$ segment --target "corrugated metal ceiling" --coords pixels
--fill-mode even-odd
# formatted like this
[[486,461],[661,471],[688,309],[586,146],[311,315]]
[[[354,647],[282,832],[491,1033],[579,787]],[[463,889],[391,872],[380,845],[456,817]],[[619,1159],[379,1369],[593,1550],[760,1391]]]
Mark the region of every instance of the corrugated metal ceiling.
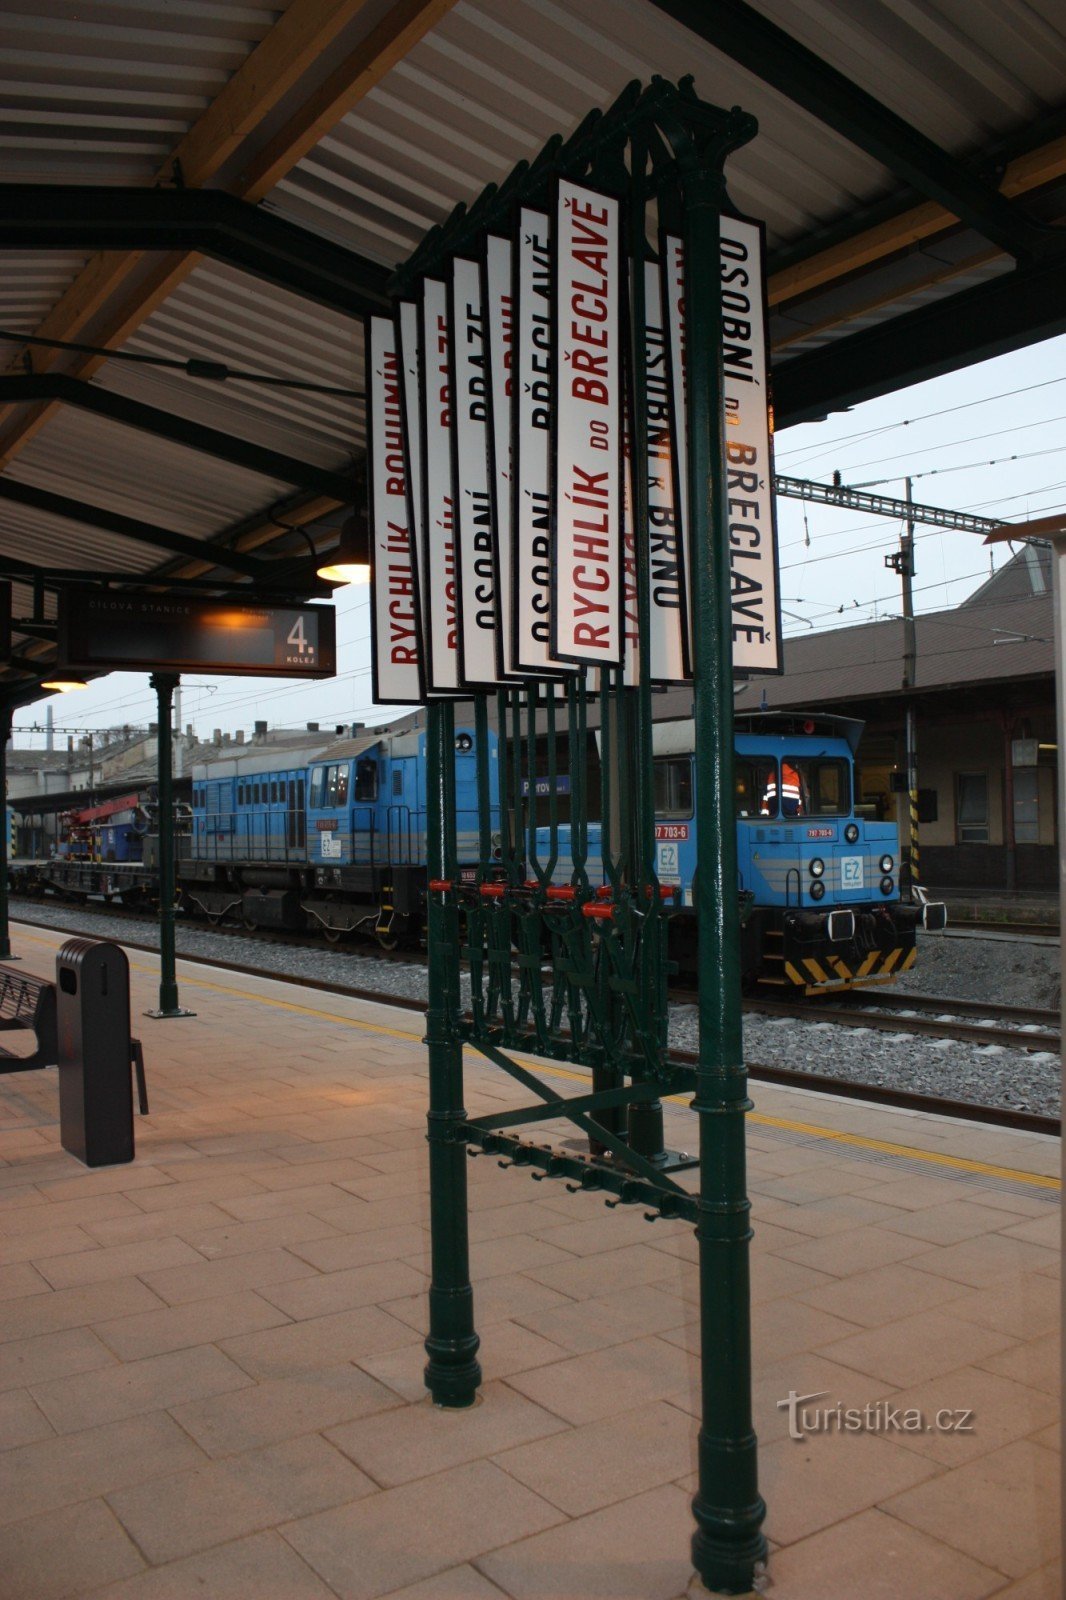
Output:
[[[766,220],[771,247],[806,239],[901,187],[884,167],[644,0],[461,0],[291,170],[266,201],[278,214],[389,266],[405,258],[428,228],[597,105],[606,107],[632,78],[695,76],[697,90],[708,100],[745,106],[759,117],[760,136],[730,163],[730,191],[737,206]],[[145,185],[286,8],[221,0],[86,0],[14,0],[0,12],[0,181]],[[1066,14],[1059,0],[755,0],[757,9],[949,151],[968,157],[1066,104]],[[204,539],[291,493],[291,487],[82,413],[62,411],[50,418],[7,468],[13,476]],[[125,342],[128,352],[182,359],[200,355],[259,373],[362,389],[362,331],[358,323],[215,262],[202,261]],[[193,379],[181,373],[111,361],[93,379],[109,389],[328,468],[345,471],[364,444],[364,407],[356,398]],[[915,251],[789,306],[775,319],[791,357],[1005,271],[1007,259],[970,259],[983,241],[961,232],[926,259]],[[158,553],[0,502],[0,547],[23,555],[140,572]],[[0,328],[34,329],[78,274],[82,256],[25,251],[0,262]],[[363,17],[376,22],[384,6],[372,0]]]

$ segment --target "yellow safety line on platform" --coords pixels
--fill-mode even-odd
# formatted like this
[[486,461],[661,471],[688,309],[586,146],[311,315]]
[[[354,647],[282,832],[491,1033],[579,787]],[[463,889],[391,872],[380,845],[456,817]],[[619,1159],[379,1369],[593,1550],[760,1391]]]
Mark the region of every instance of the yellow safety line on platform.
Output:
[[[1055,1177],[1022,1171],[836,1130],[752,1111],[747,1114],[750,1123],[798,1133],[824,1140],[990,1177],[1005,1179],[1055,1191],[1061,1190],[1061,1180]],[[186,978],[187,985],[223,995],[254,1001],[276,1008],[414,1043],[424,1042],[421,1034],[349,1017],[203,980]],[[542,1059],[515,1052],[517,1059],[533,1065],[544,1074],[582,1083],[587,1082],[587,1075],[549,1064]],[[142,963],[130,962],[131,970],[154,975],[155,969]],[[685,1107],[689,1102],[681,1095],[663,1096],[669,1103]],[[52,947],[47,940],[26,934],[27,941]],[[465,1046],[467,1054],[480,1055],[475,1046]],[[373,1002],[356,999],[356,1003],[388,1005],[387,1001]]]

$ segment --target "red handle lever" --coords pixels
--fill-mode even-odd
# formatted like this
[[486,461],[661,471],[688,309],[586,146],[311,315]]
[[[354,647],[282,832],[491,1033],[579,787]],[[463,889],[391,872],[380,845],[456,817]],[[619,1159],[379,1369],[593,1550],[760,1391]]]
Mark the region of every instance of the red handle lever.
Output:
[[428,886],[430,892],[444,892],[450,890],[453,886],[451,880],[430,880]]

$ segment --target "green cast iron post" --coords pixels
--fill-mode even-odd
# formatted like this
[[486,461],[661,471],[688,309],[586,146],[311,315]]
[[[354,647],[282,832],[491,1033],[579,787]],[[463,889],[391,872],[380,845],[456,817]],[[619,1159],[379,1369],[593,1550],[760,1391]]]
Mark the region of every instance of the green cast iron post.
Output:
[[11,734],[12,710],[8,705],[0,708],[0,798],[4,813],[4,824],[0,841],[0,959],[5,960],[13,959],[10,945],[8,897],[8,855],[9,833],[7,822],[7,744]]
[[[469,1264],[466,1151],[464,1142],[451,1136],[464,1119],[462,1045],[455,1025],[458,996],[458,928],[452,890],[429,889],[427,899],[428,995],[426,1034],[429,1062],[429,1097],[428,1126],[431,1239],[431,1276],[425,1381],[436,1404],[456,1408],[472,1405],[481,1380]],[[454,882],[455,794],[454,715],[451,703],[431,701],[427,709],[427,862],[429,883]]]
[[700,1171],[698,1238],[700,1282],[702,1421],[699,1437],[693,1560],[706,1587],[727,1594],[751,1589],[755,1563],[766,1555],[760,1528],[766,1511],[757,1489],[756,1438],[752,1427],[749,1252],[750,1229],[745,1167],[745,1113],[749,1108],[742,1045],[736,834],[733,812],[733,725],[730,578],[726,524],[721,319],[719,293],[720,215],[725,186],[720,172],[699,161],[685,177],[685,286],[688,406],[688,483],[695,647],[696,820],[700,847],[696,893],[700,1037],[695,1108],[699,1121]]
[[151,676],[150,683],[157,693],[157,738],[158,852],[160,958],[159,1008],[146,1014],[161,1019],[183,1018],[194,1014],[180,1007],[176,973],[175,925],[174,905],[176,895],[172,771],[172,703],[174,691],[179,681],[177,675],[158,673]]

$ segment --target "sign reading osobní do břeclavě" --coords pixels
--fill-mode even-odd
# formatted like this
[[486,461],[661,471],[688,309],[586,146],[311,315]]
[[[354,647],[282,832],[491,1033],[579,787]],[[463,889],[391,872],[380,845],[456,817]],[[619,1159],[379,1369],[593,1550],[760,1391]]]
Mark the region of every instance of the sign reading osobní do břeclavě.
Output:
[[59,658],[65,666],[82,671],[129,670],[224,673],[230,675],[325,678],[336,674],[335,609],[331,606],[280,607],[185,595],[146,595],[73,586],[60,592],[58,620]]
[[[643,542],[649,579],[647,663],[653,685],[692,681],[694,653],[688,511],[684,251],[679,236],[661,232],[659,262],[644,262],[644,341],[627,343],[633,264],[623,256],[619,199],[584,184],[558,179],[551,209],[517,205],[510,239],[498,222],[437,276],[426,276],[396,312],[400,346],[387,318],[371,318],[370,412],[371,434],[376,699],[398,703],[621,665],[628,685],[639,681],[637,555]],[[733,667],[746,674],[782,671],[761,225],[746,218],[722,216],[720,260],[725,393],[726,521],[731,583]],[[639,438],[630,424],[633,358],[643,361],[645,401]],[[633,472],[644,473],[645,526],[633,527]],[[405,390],[402,420],[396,382],[397,356]],[[395,471],[400,428],[406,469]]]

